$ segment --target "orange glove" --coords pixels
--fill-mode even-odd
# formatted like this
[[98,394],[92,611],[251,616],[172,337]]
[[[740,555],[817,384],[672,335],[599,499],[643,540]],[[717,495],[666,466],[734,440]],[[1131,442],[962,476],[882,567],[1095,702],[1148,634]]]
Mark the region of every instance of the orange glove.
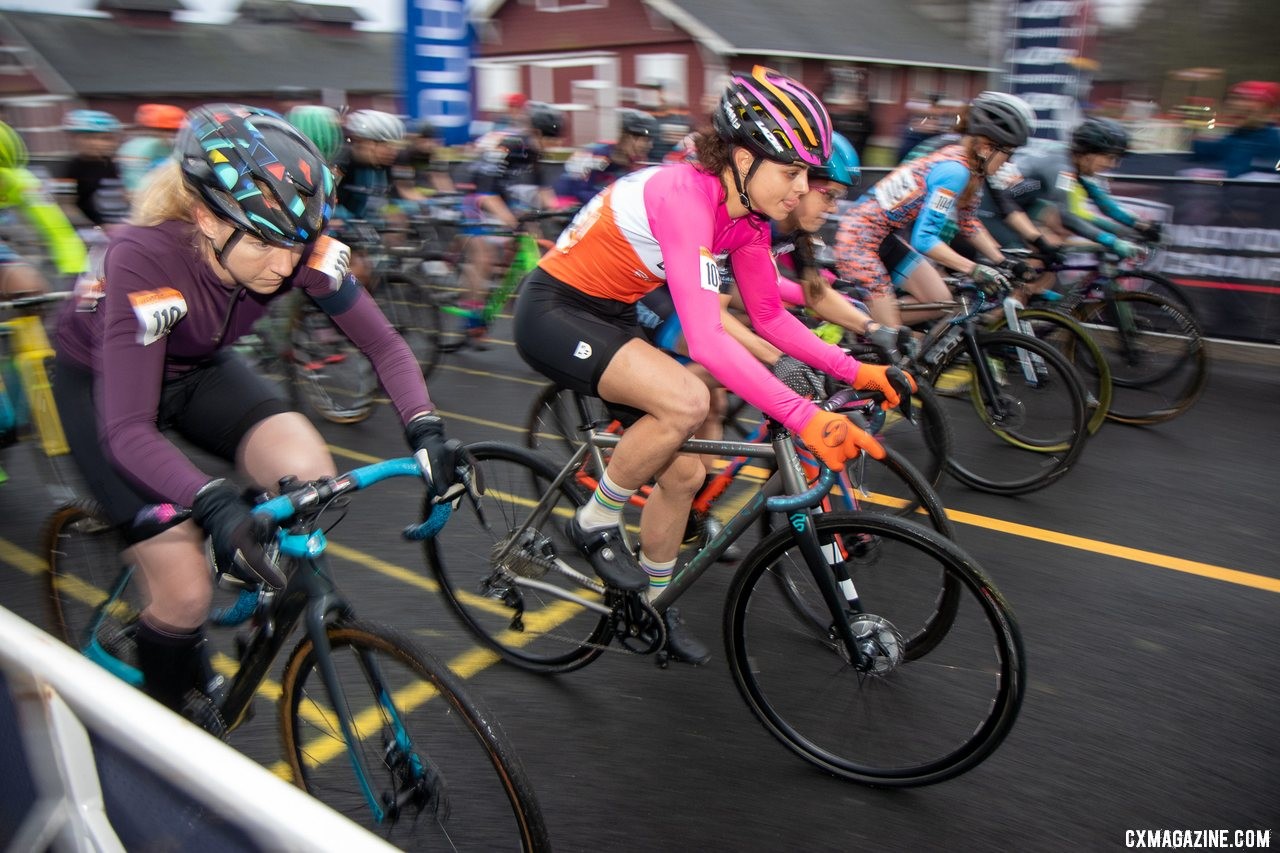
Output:
[[900,397],[892,379],[894,375],[904,377],[912,393],[918,389],[915,380],[907,373],[896,367],[861,363],[852,384],[855,389],[877,391],[884,395],[886,408],[896,407],[900,402]]
[[818,410],[800,432],[800,439],[826,466],[836,471],[843,471],[846,463],[864,451],[876,459],[883,459],[886,453],[877,440],[857,426],[844,415]]

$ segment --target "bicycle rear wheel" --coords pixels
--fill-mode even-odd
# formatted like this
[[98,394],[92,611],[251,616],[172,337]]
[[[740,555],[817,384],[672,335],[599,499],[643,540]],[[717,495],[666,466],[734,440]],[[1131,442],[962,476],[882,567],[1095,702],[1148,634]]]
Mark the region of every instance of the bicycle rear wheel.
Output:
[[[479,706],[448,667],[388,628],[354,622],[331,625],[325,630],[342,697],[333,697],[325,685],[315,644],[306,636],[292,652],[282,674],[281,731],[295,782],[314,797],[405,850],[550,850],[544,821],[527,775],[497,723]],[[339,724],[339,709],[354,728],[356,742],[348,744]]]
[[373,294],[388,320],[409,346],[418,362],[424,378],[430,375],[440,360],[440,333],[441,317],[439,309],[435,303],[428,282],[422,277],[404,271],[391,271],[381,277]]
[[[564,523],[591,494],[570,478],[558,488],[552,503],[533,517],[527,530],[500,560],[498,555],[528,518],[559,472],[539,454],[507,444],[482,443],[468,446],[484,476],[486,493],[479,501],[481,516],[466,500],[438,535],[424,542],[427,560],[447,600],[471,632],[506,660],[522,668],[540,672],[562,672],[579,668],[596,659],[613,636],[611,616],[562,597],[571,594],[609,608],[613,603],[587,585],[596,579],[591,568],[565,536]],[[556,561],[557,557],[580,575],[572,578]]]
[[309,300],[299,300],[290,329],[290,370],[295,385],[318,415],[332,422],[345,424],[363,421],[371,414],[378,385],[377,378],[369,361],[349,339],[333,325],[329,317]]
[[[795,615],[782,599],[782,587],[768,575],[811,573],[789,528],[779,530],[756,546],[733,578],[726,604],[724,630],[731,673],[744,699],[772,735],[805,760],[841,778],[872,785],[911,786],[941,782],[973,768],[993,752],[1013,726],[1025,691],[1025,655],[1018,627],[1001,596],[970,557],[938,533],[904,520],[866,513],[823,513],[811,517],[821,544],[830,547],[867,535],[881,542],[876,558],[849,566],[859,605],[843,615],[863,644],[869,666],[859,671],[838,639],[830,615],[823,631]],[[944,628],[936,618],[940,574],[957,590],[956,610]]]
[[1108,418],[1120,423],[1139,425],[1159,423],[1173,419],[1190,408],[1203,392],[1208,376],[1208,356],[1199,324],[1183,307],[1154,293],[1116,291],[1109,299],[1084,301],[1076,309],[1076,315],[1102,347],[1113,377],[1114,393]]
[[[976,365],[967,346],[954,349],[938,368],[936,384],[954,435],[948,467],[953,476],[971,487],[994,494],[1017,495],[1043,488],[1063,476],[1080,456],[1088,436],[1085,413],[1085,392],[1073,367],[1052,346],[1014,331],[976,331],[976,345],[983,366]],[[995,397],[989,399],[981,383],[989,377]]]
[[[96,641],[111,656],[130,663],[136,659],[131,627],[144,605],[139,585],[131,583],[121,566],[122,539],[95,502],[86,500],[69,504],[56,510],[45,525],[42,541],[48,567],[46,575],[51,632],[78,651],[87,652]],[[103,606],[112,592],[116,592],[111,606],[103,613]]]
[[584,399],[591,417],[605,427],[612,421],[603,401],[597,397],[586,397],[552,383],[545,386],[535,399],[526,422],[525,443],[527,447],[538,452],[557,467],[566,463],[581,444],[580,429],[582,418],[576,399]]

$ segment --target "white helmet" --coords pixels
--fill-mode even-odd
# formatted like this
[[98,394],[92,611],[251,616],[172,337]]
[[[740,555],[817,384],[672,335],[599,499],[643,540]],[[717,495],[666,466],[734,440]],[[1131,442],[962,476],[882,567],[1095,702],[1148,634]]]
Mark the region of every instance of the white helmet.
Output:
[[405,133],[405,125],[401,119],[389,113],[375,110],[364,109],[352,112],[346,116],[345,125],[349,137],[365,139],[380,142],[397,142],[403,140]]

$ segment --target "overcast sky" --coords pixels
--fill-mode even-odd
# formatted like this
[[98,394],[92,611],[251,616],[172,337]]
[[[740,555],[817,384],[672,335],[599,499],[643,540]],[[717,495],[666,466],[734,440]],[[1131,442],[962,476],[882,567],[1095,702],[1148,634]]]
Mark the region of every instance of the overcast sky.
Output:
[[[405,0],[346,0],[332,4],[357,8],[369,22],[361,26],[362,29],[398,30],[403,29]],[[183,20],[209,22],[225,22],[231,18],[233,10],[240,5],[240,0],[181,0],[184,6],[192,11],[183,16]],[[95,0],[0,0],[0,9],[48,12],[72,12],[92,9],[96,4]],[[325,0],[307,0],[322,5]]]
[[[403,29],[405,0],[349,0],[336,4],[354,7],[360,10],[369,21],[361,29],[398,30]],[[240,0],[181,0],[192,11],[183,17],[187,20],[213,22],[224,22],[230,19],[233,9],[239,5]],[[29,11],[72,11],[90,9],[95,5],[94,0],[0,0],[0,9],[15,9]],[[1146,0],[1091,0],[1104,23],[1124,23]],[[324,0],[311,0],[322,4]]]

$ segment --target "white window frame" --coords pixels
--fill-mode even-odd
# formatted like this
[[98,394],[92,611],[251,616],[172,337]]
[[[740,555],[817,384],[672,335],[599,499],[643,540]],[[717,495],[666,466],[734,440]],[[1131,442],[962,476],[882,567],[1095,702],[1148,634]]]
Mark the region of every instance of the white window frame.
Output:
[[[653,53],[651,54],[639,54],[635,57],[634,66],[635,79],[642,95],[647,92],[646,85],[653,81],[662,81],[666,95],[688,104],[688,57],[682,53]],[[657,102],[643,106],[657,107]]]
[[922,99],[927,101],[931,95],[939,92],[938,85],[938,75],[936,69],[916,66],[910,69],[908,88],[906,94],[908,100]]
[[505,100],[507,96],[521,91],[521,65],[512,63],[496,63],[478,62],[474,64],[477,95],[477,109],[481,111],[499,112],[505,110]]
[[557,13],[599,9],[608,7],[608,0],[534,0],[535,11]]
[[868,100],[872,103],[898,104],[902,101],[900,89],[900,68],[896,66],[873,66],[868,69]]

